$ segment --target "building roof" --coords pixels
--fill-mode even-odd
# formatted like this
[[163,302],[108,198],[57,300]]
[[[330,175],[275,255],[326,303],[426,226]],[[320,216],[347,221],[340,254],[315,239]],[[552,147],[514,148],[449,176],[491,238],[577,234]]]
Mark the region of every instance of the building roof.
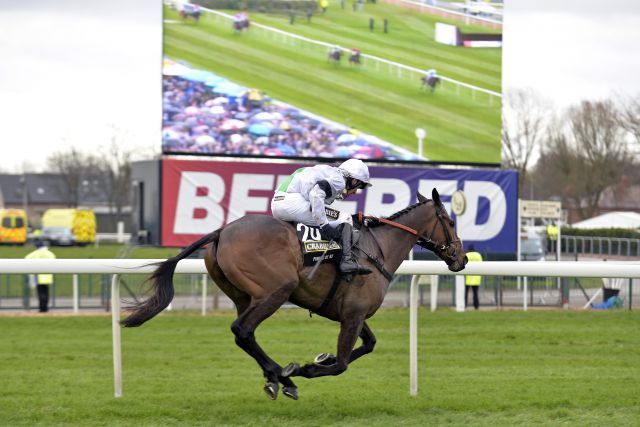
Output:
[[[66,194],[66,187],[62,178],[60,175],[47,173],[37,174],[28,173],[23,175],[5,174],[0,174],[0,200],[3,200],[4,205],[23,205],[23,191],[25,181],[26,183],[28,197],[27,204],[45,204],[64,205],[68,204],[68,198]],[[83,181],[86,185],[87,191],[81,192],[80,204],[86,205],[107,204],[107,196],[104,191],[99,191],[102,186],[97,180],[89,179]]]
[[615,212],[610,212],[572,224],[573,228],[587,229],[606,228],[616,228],[635,229],[640,228],[640,214],[635,212],[621,211],[613,211]]

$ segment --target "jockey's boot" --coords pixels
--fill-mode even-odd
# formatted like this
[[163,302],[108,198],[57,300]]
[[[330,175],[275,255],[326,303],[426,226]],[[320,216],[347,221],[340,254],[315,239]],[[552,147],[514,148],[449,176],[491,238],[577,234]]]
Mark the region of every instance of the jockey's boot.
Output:
[[341,236],[342,256],[339,267],[340,272],[344,275],[361,274],[367,274],[371,273],[371,270],[358,265],[356,256],[353,251],[353,229],[351,225],[347,223],[342,224]]

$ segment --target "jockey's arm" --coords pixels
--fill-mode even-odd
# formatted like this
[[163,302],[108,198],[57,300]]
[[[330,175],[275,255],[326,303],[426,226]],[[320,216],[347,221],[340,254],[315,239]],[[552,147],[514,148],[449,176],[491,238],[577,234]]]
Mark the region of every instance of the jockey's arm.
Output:
[[325,207],[325,200],[327,197],[327,191],[331,193],[331,189],[327,181],[321,181],[313,186],[313,187],[309,193],[309,200],[313,218],[316,224],[320,226],[327,224],[329,222],[326,216]]

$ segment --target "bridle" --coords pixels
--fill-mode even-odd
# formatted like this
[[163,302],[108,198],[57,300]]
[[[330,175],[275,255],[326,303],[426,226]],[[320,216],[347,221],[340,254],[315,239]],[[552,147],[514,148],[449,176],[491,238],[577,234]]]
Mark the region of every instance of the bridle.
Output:
[[[449,264],[455,261],[457,254],[454,244],[459,243],[461,239],[453,239],[449,231],[444,222],[445,220],[442,207],[436,205],[436,220],[429,235],[421,234],[415,229],[385,218],[380,218],[373,216],[364,216],[359,212],[359,218],[361,222],[365,219],[372,220],[376,222],[384,223],[412,234],[418,238],[416,244],[423,248],[434,252],[439,255],[443,253],[447,254],[448,250],[454,246],[454,250],[450,257],[448,254],[445,258],[449,258],[450,262],[446,262]],[[439,223],[442,227],[445,235],[446,243],[444,244],[440,244],[434,240],[434,236]]]

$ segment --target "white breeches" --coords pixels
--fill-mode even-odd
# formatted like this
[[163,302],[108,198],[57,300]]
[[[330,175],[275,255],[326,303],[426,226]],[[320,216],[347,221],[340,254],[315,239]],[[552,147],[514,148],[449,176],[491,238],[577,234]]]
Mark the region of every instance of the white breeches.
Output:
[[[283,220],[297,223],[299,222],[308,225],[319,226],[324,225],[318,222],[312,215],[310,202],[304,198],[300,193],[290,193],[276,192],[271,204],[271,210],[274,217]],[[329,222],[333,227],[346,222],[352,225],[352,220],[350,215],[340,212],[338,219]]]

